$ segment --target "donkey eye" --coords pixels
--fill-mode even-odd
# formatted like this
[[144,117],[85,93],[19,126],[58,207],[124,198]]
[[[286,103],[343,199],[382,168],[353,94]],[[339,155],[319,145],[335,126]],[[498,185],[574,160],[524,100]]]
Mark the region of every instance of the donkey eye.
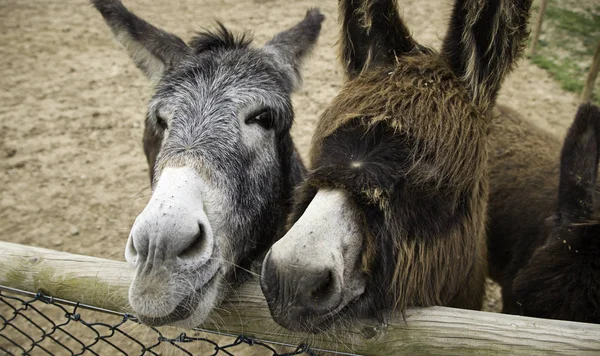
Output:
[[168,129],[168,125],[165,119],[164,119],[160,116],[157,115],[156,117],[157,123],[159,126],[160,127],[164,130]]
[[250,115],[246,118],[245,123],[249,125],[252,124],[257,124],[264,128],[264,129],[269,130],[273,127],[274,123],[273,116],[270,110],[266,109],[261,110]]

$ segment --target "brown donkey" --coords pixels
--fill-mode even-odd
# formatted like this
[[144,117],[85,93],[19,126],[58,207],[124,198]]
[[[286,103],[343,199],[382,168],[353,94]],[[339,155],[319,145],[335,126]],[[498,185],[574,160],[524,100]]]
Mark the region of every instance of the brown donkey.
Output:
[[531,316],[600,323],[600,208],[595,196],[598,189],[596,177],[600,152],[600,108],[585,103],[579,109],[562,147],[559,139],[546,133],[507,109],[499,108],[503,118],[493,120],[491,127],[489,230],[490,274],[502,285],[504,312]]
[[503,80],[521,54],[526,34],[531,0],[456,1],[442,50],[438,53],[415,42],[398,13],[396,0],[340,0],[340,16],[342,24],[341,56],[348,80],[321,118],[311,146],[311,168],[308,178],[297,191],[288,233],[272,247],[264,261],[261,284],[273,317],[282,326],[295,330],[322,331],[344,316],[374,316],[382,319],[385,311],[402,310],[409,306],[443,305],[474,309],[481,308],[487,265],[485,230],[488,188],[487,167],[487,134],[490,112]]

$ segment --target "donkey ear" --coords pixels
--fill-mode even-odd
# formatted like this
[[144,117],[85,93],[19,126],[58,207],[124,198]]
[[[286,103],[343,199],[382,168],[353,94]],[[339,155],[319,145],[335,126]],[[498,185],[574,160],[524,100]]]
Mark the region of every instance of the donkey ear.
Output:
[[353,78],[371,66],[391,64],[395,63],[395,58],[411,52],[417,48],[421,48],[411,36],[408,29],[403,22],[398,13],[396,0],[340,0],[339,5],[339,15],[342,22],[341,51],[341,57],[343,64],[346,68],[346,73],[349,78]]
[[264,49],[274,54],[279,65],[287,72],[292,80],[292,85],[295,90],[301,82],[300,69],[302,61],[315,45],[321,30],[321,25],[325,17],[318,9],[314,8],[307,11],[305,18],[293,27],[276,35],[274,38],[265,44]]
[[99,11],[117,39],[125,48],[138,68],[155,83],[160,79],[167,68],[183,58],[190,52],[189,47],[178,37],[155,27],[132,13],[118,0],[92,0],[93,5]]
[[579,108],[574,121],[568,132],[564,142],[561,154],[560,179],[558,197],[558,211],[561,216],[566,215],[573,218],[582,219],[590,218],[593,211],[594,196],[600,152],[600,108],[591,104],[582,104]]
[[522,53],[526,39],[529,33],[527,27],[532,0],[456,0],[450,21],[449,28],[442,46],[442,55],[455,73],[460,78],[466,83],[476,105],[486,109],[494,102],[503,80],[512,69]]

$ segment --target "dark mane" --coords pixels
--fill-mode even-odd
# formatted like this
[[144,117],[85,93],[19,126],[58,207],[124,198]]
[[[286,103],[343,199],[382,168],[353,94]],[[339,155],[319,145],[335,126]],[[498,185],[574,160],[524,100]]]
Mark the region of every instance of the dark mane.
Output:
[[205,51],[223,49],[242,49],[247,48],[252,41],[252,36],[246,33],[235,34],[226,28],[221,22],[217,21],[218,28],[214,30],[207,30],[199,32],[192,39],[189,43],[189,45],[196,54]]

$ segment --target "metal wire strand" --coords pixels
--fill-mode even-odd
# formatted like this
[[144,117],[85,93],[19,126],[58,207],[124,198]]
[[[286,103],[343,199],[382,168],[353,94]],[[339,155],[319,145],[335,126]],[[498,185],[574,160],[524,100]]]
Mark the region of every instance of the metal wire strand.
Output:
[[[13,355],[24,355],[37,354],[45,355],[99,355],[98,349],[102,346],[102,354],[108,354],[105,348],[111,349],[110,355],[194,355],[189,349],[191,344],[203,343],[213,350],[211,356],[226,355],[235,355],[235,352],[249,346],[263,348],[266,355],[279,356],[307,355],[316,356],[316,351],[304,344],[296,345],[265,341],[239,334],[230,344],[221,345],[206,337],[189,336],[184,332],[173,338],[165,336],[155,327],[143,326],[146,334],[153,333],[152,342],[146,343],[131,335],[132,325],[139,328],[140,322],[135,316],[64,300],[38,293],[33,293],[0,285],[0,354]],[[80,309],[85,309],[122,317],[113,323],[95,321],[87,321]],[[291,351],[285,353],[279,353],[272,345],[285,346]],[[217,333],[202,329],[193,329],[202,332],[236,337],[230,334]],[[53,316],[58,313],[63,317],[59,320]],[[85,331],[85,338],[79,334]],[[164,348],[172,349],[163,353]]]

